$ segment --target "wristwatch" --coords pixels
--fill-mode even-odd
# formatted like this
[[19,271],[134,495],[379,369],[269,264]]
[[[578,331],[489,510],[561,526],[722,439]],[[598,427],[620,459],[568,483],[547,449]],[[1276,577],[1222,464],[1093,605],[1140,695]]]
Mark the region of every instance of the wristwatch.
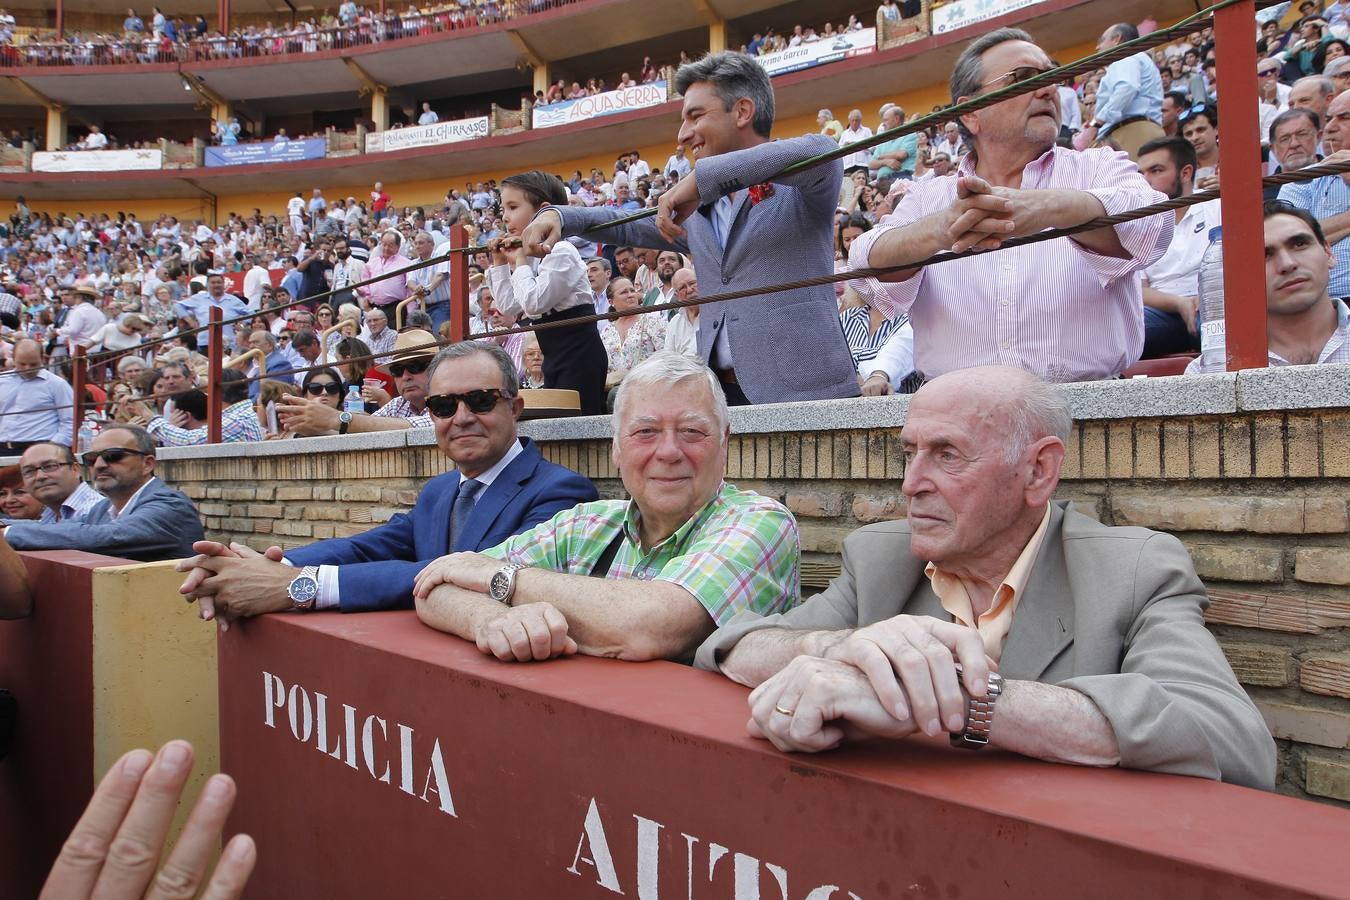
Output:
[[494,573],[489,582],[489,596],[494,600],[510,607],[515,588],[516,573],[525,566],[519,564],[509,563]]
[[318,566],[307,566],[290,582],[287,592],[294,609],[308,610],[314,607],[317,597],[319,587],[317,578],[318,572]]
[[[950,735],[951,746],[966,749],[978,750],[988,746],[996,702],[1003,691],[1003,677],[995,672],[991,672],[988,677],[988,697],[983,699],[967,696],[967,712],[965,728],[959,733]],[[963,672],[962,664],[956,663],[955,668],[959,680]]]
[[347,434],[353,417],[351,412],[344,410],[339,413],[339,427],[338,432],[341,436]]

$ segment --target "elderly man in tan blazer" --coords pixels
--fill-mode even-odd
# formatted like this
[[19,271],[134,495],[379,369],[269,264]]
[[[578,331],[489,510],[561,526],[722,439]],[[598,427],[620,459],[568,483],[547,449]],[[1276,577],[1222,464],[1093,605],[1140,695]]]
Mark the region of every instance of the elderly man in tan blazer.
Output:
[[902,435],[907,462],[903,486],[909,519],[863,527],[844,541],[842,574],[821,594],[780,616],[742,615],[713,633],[698,651],[696,664],[756,688],[750,696],[750,732],[788,751],[820,751],[854,738],[949,733],[955,745],[976,748],[987,744],[1045,760],[1091,766],[1118,766],[1223,780],[1266,789],[1273,785],[1276,749],[1265,725],[1204,625],[1205,591],[1182,544],[1172,536],[1141,528],[1105,526],[1052,500],[1072,421],[1059,390],[1018,369],[987,367],[951,372],[927,384],[913,397]]

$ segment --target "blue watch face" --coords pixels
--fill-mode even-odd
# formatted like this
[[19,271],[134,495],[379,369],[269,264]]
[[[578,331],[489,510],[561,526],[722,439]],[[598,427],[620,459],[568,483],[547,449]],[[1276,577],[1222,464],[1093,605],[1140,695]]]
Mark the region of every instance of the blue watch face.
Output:
[[289,592],[294,602],[301,603],[306,603],[316,598],[318,590],[317,580],[311,577],[299,576],[291,583]]

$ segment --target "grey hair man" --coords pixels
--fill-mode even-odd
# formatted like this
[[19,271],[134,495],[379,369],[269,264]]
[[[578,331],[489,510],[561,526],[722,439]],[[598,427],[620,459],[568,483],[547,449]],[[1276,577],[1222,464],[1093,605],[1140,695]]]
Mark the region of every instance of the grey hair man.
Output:
[[[678,69],[674,86],[684,97],[678,141],[688,146],[698,161],[695,171],[661,195],[656,218],[611,225],[624,213],[614,208],[559,207],[542,210],[522,234],[527,253],[542,256],[564,237],[596,226],[588,238],[621,246],[673,250],[690,255],[704,290],[730,291],[834,271],[833,220],[843,170],[836,161],[779,177],[785,167],[835,148],[835,142],[820,134],[770,141],[775,106],[772,86],[763,67],[747,54],[724,52],[707,55]],[[835,293],[826,286],[793,290],[737,302],[735,313],[724,303],[707,304],[700,317],[698,343],[700,355],[718,375],[731,405],[857,396],[856,373],[838,319]],[[814,364],[801,367],[783,348],[809,341]]]
[[579,652],[630,660],[685,659],[712,630],[741,613],[771,614],[796,603],[799,549],[795,521],[779,503],[723,482],[730,430],[725,399],[713,373],[698,360],[661,350],[633,368],[620,386],[614,409],[613,460],[631,499],[587,502],[480,554],[453,554],[431,563],[418,577],[415,592],[418,615],[427,625],[476,642],[481,651],[505,661],[531,661]]
[[918,732],[952,735],[953,743],[974,749],[987,744],[1048,761],[1101,767],[1118,766],[1217,779],[1269,789],[1274,782],[1275,746],[1261,716],[1239,684],[1204,620],[1206,593],[1182,544],[1172,536],[1134,527],[1108,527],[1053,500],[1072,422],[1061,390],[1020,369],[984,366],[939,376],[914,394],[901,435],[907,519],[863,527],[844,540],[842,573],[826,591],[781,616],[742,616],[700,646],[696,663],[752,687],[750,731],[789,751],[821,751],[862,735],[896,739]]

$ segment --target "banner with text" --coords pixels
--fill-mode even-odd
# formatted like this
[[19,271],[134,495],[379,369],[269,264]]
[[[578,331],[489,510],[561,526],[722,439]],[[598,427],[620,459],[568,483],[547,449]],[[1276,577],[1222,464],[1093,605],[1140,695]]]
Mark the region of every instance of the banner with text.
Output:
[[838,61],[847,58],[872,53],[876,47],[875,27],[844,33],[830,38],[789,48],[785,50],[756,57],[761,66],[772,76],[787,73]]
[[990,19],[1043,3],[1046,0],[952,0],[942,6],[933,8],[931,12],[932,33],[938,35],[964,28]]
[[153,170],[162,168],[162,153],[160,149],[139,149],[135,150],[114,150],[35,152],[32,156],[32,172],[111,172],[133,170]]
[[232,166],[237,165],[282,163],[324,158],[326,151],[326,141],[322,137],[278,142],[258,142],[206,148],[204,162],[207,167]]
[[400,128],[381,132],[367,133],[365,139],[365,152],[370,153],[395,151],[421,147],[447,144],[488,137],[489,133],[489,121],[487,115],[474,118],[435,123],[430,125]]
[[667,82],[663,80],[568,101],[538,106],[533,109],[533,129],[559,126],[585,120],[659,105],[667,101]]

